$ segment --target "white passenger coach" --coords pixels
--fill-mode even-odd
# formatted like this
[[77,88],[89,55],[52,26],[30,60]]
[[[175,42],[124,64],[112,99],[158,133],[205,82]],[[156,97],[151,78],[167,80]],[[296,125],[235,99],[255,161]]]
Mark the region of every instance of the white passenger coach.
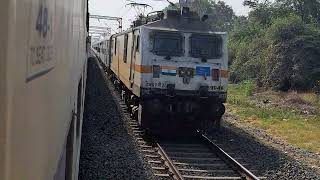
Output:
[[0,139],[0,180],[46,180],[77,179],[79,159],[83,110],[86,76],[87,57],[86,53],[87,21],[87,0],[1,0],[0,11]]

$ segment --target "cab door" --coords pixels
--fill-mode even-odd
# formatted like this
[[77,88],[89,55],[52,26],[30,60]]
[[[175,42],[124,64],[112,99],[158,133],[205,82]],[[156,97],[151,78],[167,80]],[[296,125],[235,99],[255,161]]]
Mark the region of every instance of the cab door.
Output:
[[130,74],[130,87],[133,88],[135,75],[136,67],[137,54],[139,51],[140,41],[139,30],[134,30],[132,34],[133,34],[132,37],[131,55]]

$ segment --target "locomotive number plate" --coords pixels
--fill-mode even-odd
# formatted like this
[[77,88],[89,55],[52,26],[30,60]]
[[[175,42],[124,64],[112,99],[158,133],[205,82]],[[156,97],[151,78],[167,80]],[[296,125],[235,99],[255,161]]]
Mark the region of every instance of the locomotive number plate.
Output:
[[41,0],[39,1],[32,1],[32,9],[31,14],[29,20],[29,32],[27,62],[27,76],[26,78],[28,82],[48,72],[54,68],[55,62],[54,54],[55,48],[54,50],[53,26],[55,14],[55,1],[49,0]]

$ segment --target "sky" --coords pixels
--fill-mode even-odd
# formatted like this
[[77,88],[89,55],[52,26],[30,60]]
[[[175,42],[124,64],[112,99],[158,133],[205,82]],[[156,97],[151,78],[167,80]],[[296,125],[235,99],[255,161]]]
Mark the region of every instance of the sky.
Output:
[[[130,0],[89,0],[89,10],[90,14],[99,15],[111,16],[122,17],[124,22],[123,23],[123,29],[127,29],[135,18],[137,14],[135,9],[129,6],[126,6],[126,4],[130,3]],[[148,8],[146,10],[146,12],[161,10],[170,4],[164,0],[134,0],[134,2],[142,3],[146,3],[152,6],[154,9]],[[224,0],[228,5],[232,6],[237,16],[238,15],[247,15],[250,10],[242,5],[243,0]],[[115,21],[91,20],[91,25],[98,26],[109,26],[113,28],[112,33],[115,33],[117,24]],[[171,0],[171,2],[177,2],[180,0]]]

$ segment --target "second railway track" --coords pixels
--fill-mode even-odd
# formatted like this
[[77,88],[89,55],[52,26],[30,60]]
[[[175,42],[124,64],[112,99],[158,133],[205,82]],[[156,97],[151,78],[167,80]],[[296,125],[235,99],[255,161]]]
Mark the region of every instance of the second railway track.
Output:
[[[237,158],[233,158],[231,153],[227,153],[221,148],[198,130],[198,136],[171,140],[163,140],[148,136],[140,127],[137,121],[131,118],[129,112],[128,114],[126,104],[121,100],[121,96],[117,93],[113,93],[119,104],[120,111],[122,111],[126,117],[129,130],[138,144],[140,150],[151,167],[154,174],[158,179],[176,179],[180,180],[189,179],[235,180],[240,179],[256,180],[261,179],[265,179],[265,177],[257,177],[250,171],[243,166],[246,164],[240,164],[237,160]],[[111,87],[111,83],[108,83],[109,88],[115,89]]]

